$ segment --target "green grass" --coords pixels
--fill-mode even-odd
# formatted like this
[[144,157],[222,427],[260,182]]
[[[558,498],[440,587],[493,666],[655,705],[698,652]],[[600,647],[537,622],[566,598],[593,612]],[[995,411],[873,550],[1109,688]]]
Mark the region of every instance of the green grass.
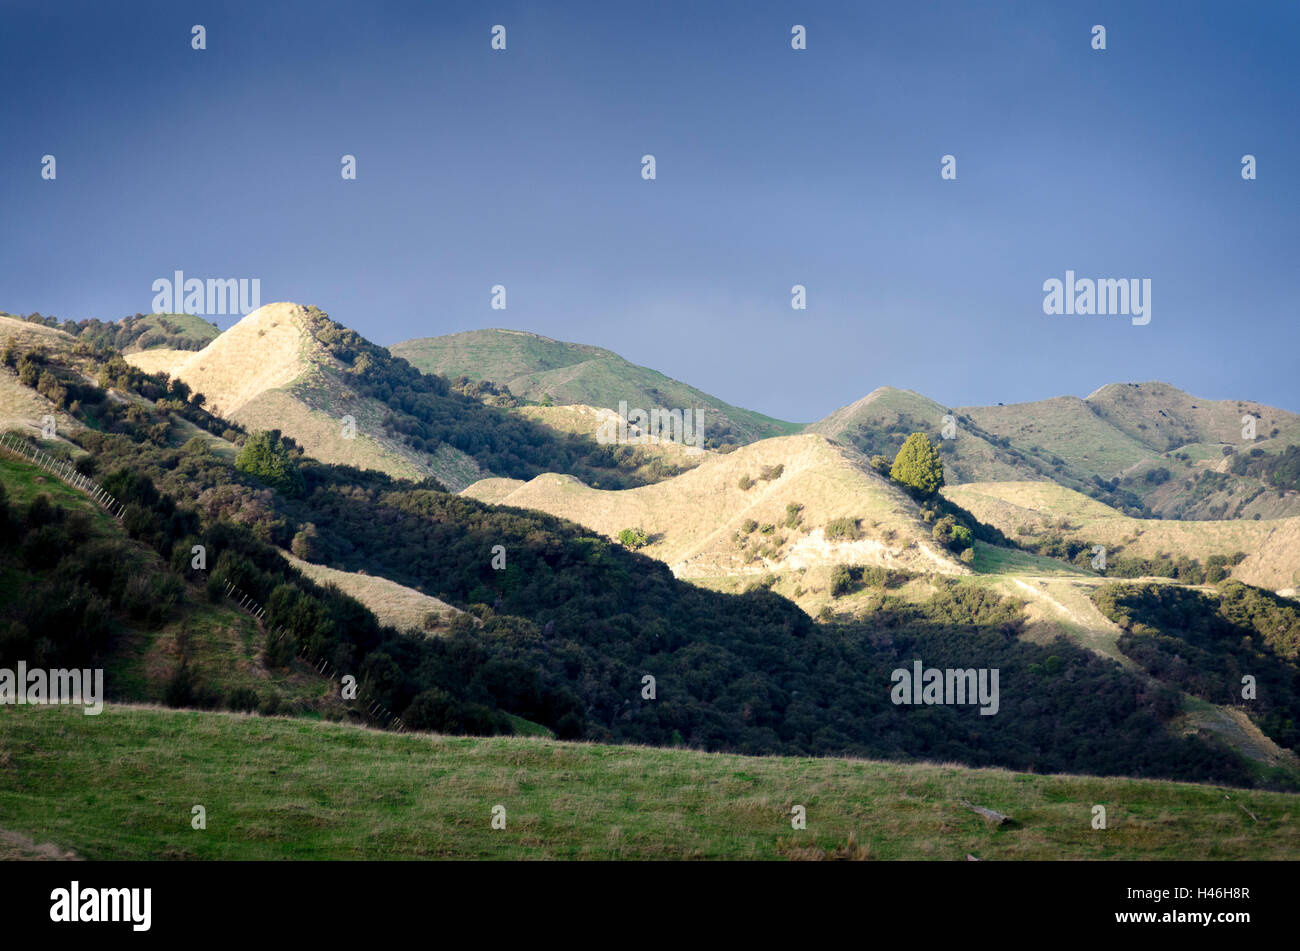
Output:
[[[1300,859],[1300,796],[1156,781],[1024,774],[938,765],[909,765],[838,759],[745,757],[674,750],[577,744],[530,738],[467,738],[385,733],[325,722],[110,706],[97,718],[70,707],[4,709],[0,718],[0,827],[69,848],[90,859],[413,859],[418,858],[771,859],[836,850],[852,840],[871,858],[962,860],[968,852],[985,859]],[[961,805],[964,800],[1013,815],[1015,824],[994,828]],[[789,814],[796,803],[807,808],[807,830],[792,831]],[[1092,805],[1106,805],[1109,829],[1091,829]],[[198,803],[207,809],[207,830],[191,829],[191,809]],[[490,829],[491,810],[505,805],[507,829]]]
[[37,495],[44,494],[48,496],[52,504],[74,511],[82,511],[93,515],[100,528],[106,528],[114,523],[113,518],[99,508],[85,493],[68,485],[53,475],[26,461],[22,461],[8,451],[0,451],[0,478],[10,502],[28,505]]
[[674,407],[678,408],[707,407],[712,411],[705,416],[705,435],[719,423],[715,413],[732,422],[745,442],[799,432],[803,425],[784,421],[726,403],[662,373],[630,363],[613,352],[593,346],[563,342],[529,333],[492,329],[404,341],[388,349],[422,371],[507,384],[514,395],[537,401],[548,395],[558,404],[584,404],[616,410],[620,400],[626,400],[630,408]]
[[1005,575],[1088,576],[1092,573],[1060,560],[1019,550],[990,545],[976,540],[973,569],[980,574]]
[[[178,334],[200,347],[204,346],[222,332],[205,318],[196,315],[183,313],[177,314],[147,314],[136,324],[137,328],[147,328],[141,339],[152,334],[169,335]],[[177,329],[169,330],[164,326],[164,322]],[[138,341],[131,349],[138,349]],[[164,346],[161,342],[153,346]]]

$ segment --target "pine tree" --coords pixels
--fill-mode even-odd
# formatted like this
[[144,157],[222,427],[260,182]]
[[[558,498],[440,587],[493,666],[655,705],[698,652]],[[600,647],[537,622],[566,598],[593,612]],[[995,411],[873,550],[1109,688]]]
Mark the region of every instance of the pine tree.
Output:
[[943,464],[936,447],[925,433],[913,433],[906,440],[897,455],[890,472],[892,479],[908,487],[921,497],[929,498],[944,484]]

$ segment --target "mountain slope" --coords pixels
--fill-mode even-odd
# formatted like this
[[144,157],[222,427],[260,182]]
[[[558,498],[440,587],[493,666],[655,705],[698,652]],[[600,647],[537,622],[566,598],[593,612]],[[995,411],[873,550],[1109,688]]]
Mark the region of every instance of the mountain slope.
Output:
[[[968,570],[933,542],[915,503],[904,492],[867,467],[859,454],[833,446],[820,436],[809,434],[762,440],[729,453],[709,456],[695,469],[654,485],[619,491],[602,491],[587,487],[572,477],[546,474],[527,482],[491,479],[469,486],[461,494],[491,503],[539,510],[583,524],[614,540],[626,528],[642,527],[651,539],[642,552],[667,563],[678,577],[700,578],[785,572],[844,564],[862,564],[956,575]],[[863,538],[827,539],[824,528],[834,519],[855,519]],[[762,472],[782,466],[780,475],[764,481]],[[794,526],[787,523],[790,505],[797,506]],[[749,489],[739,487],[743,476],[755,481]],[[758,523],[746,533],[746,521]]]
[[198,353],[156,350],[127,354],[128,361],[147,372],[166,372],[204,395],[211,410],[250,429],[278,429],[295,440],[309,455],[327,463],[377,470],[416,481],[431,476],[454,490],[491,474],[529,478],[546,471],[572,472],[591,484],[619,487],[652,481],[677,467],[647,465],[648,455],[631,447],[599,444],[587,435],[561,431],[454,389],[444,377],[422,373],[314,308],[279,302],[254,310]]
[[1300,517],[1270,520],[1219,520],[1211,521],[1136,519],[1077,492],[1046,482],[978,483],[946,487],[942,493],[983,522],[994,526],[1013,539],[1039,540],[1055,533],[1091,552],[1093,545],[1105,545],[1109,562],[1123,556],[1146,559],[1189,558],[1205,564],[1210,555],[1232,556],[1241,551],[1248,556],[1230,571],[1233,578],[1274,591],[1300,586]]
[[[892,456],[910,431],[928,432],[940,448],[948,485],[990,482],[1050,481],[1093,497],[1133,515],[1199,519],[1275,518],[1300,515],[1300,493],[1275,490],[1257,478],[1235,474],[1228,465],[1238,452],[1273,453],[1300,442],[1300,415],[1246,401],[1205,401],[1162,383],[1106,385],[1085,399],[1065,396],[1019,404],[946,408],[918,393],[883,386],[805,429],[851,444],[866,454]],[[1242,416],[1256,416],[1257,439],[1242,439]],[[942,438],[946,416],[950,417],[948,438]]]
[[490,329],[403,341],[389,348],[394,355],[405,359],[418,369],[455,378],[460,376],[506,385],[517,396],[536,401],[547,400],[561,404],[583,404],[615,410],[622,400],[631,408],[707,408],[705,435],[717,444],[740,443],[796,432],[801,426],[736,407],[656,371],[631,363],[613,352],[593,346],[564,342],[522,331]]
[[[251,429],[278,429],[295,440],[309,454],[325,462],[383,471],[396,477],[418,479],[431,475],[450,484],[464,484],[486,474],[472,459],[448,446],[432,454],[418,451],[386,433],[382,425],[384,407],[359,395],[344,378],[345,367],[314,338],[306,309],[291,303],[274,303],[263,306],[243,318],[199,351],[147,350],[124,355],[129,363],[148,372],[166,372],[205,396],[209,410]],[[355,438],[345,438],[343,417],[350,415],[356,420]]]

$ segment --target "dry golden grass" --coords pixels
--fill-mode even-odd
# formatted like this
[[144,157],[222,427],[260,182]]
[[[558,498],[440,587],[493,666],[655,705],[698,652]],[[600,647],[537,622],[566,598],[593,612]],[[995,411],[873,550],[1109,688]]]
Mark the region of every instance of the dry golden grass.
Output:
[[[935,545],[913,499],[866,466],[860,454],[837,447],[815,434],[764,439],[727,454],[709,454],[696,469],[653,485],[618,491],[592,489],[569,475],[544,474],[526,483],[499,479],[484,480],[464,490],[465,495],[494,503],[540,510],[578,522],[612,539],[624,528],[641,527],[652,540],[643,552],[667,563],[680,578],[699,579],[791,572],[837,564],[868,564],[946,574],[966,574],[969,570]],[[863,538],[854,541],[825,539],[823,526],[838,518],[857,519]],[[795,527],[785,525],[789,503],[802,506]],[[781,476],[772,480],[759,479],[764,467],[784,466]],[[743,475],[757,481],[747,490],[738,487]],[[761,528],[745,534],[741,528],[750,519]],[[763,525],[775,526],[767,535],[760,530]]]
[[1300,584],[1300,519],[1194,521],[1133,518],[1079,493],[1051,483],[1039,482],[972,483],[944,488],[944,495],[1012,538],[1022,537],[1019,528],[1028,528],[1032,537],[1052,530],[1090,545],[1104,545],[1112,552],[1122,549],[1122,555],[1146,558],[1186,556],[1204,562],[1210,555],[1246,552],[1248,557],[1232,571],[1232,576],[1247,583],[1275,590]]
[[[385,408],[375,400],[362,397],[344,382],[338,362],[311,336],[304,307],[290,303],[272,303],[250,313],[200,351],[150,350],[124,355],[129,362],[147,372],[166,372],[205,396],[207,408],[252,430],[277,429],[295,440],[309,455],[328,463],[382,471],[397,478],[420,479],[432,475],[455,491],[486,475],[467,455],[445,445],[433,454],[421,453],[385,432],[382,423]],[[356,425],[351,438],[345,438],[343,418],[352,415]]]
[[347,572],[307,562],[286,553],[281,553],[292,565],[313,580],[321,584],[332,584],[370,609],[382,623],[391,625],[401,630],[422,630],[426,616],[432,613],[440,616],[442,627],[454,616],[461,613],[458,609],[436,598],[384,578],[359,573]]
[[314,361],[328,359],[322,350],[315,345],[304,322],[304,309],[293,303],[271,303],[253,311],[219,336],[201,351],[145,351],[128,355],[129,362],[151,372],[164,371],[183,380],[194,390],[205,394],[208,408],[220,415],[233,419],[242,406],[265,391],[286,386],[304,374]]

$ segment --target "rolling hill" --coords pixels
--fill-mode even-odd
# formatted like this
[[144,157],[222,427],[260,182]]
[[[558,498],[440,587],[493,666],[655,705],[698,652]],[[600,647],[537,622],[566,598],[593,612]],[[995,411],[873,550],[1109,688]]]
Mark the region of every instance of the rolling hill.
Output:
[[[580,523],[615,541],[624,528],[642,528],[650,539],[642,552],[668,564],[676,576],[692,580],[755,579],[771,574],[810,575],[804,585],[806,594],[794,599],[806,607],[816,607],[829,599],[814,581],[838,564],[859,564],[956,576],[970,571],[932,540],[930,528],[922,521],[917,504],[906,493],[869,468],[860,455],[812,434],[765,439],[725,454],[710,454],[695,469],[656,484],[618,491],[593,490],[570,476],[546,474],[529,481],[487,479],[469,486],[461,494],[489,503],[538,510]],[[856,523],[858,538],[826,537],[828,523],[846,519]],[[766,480],[762,476],[779,468],[779,475]],[[746,477],[754,482],[748,489],[740,486]]]
[[1090,552],[1094,545],[1106,546],[1109,561],[1124,556],[1146,559],[1188,558],[1205,562],[1211,555],[1230,556],[1243,551],[1247,557],[1230,570],[1233,578],[1274,591],[1300,587],[1300,517],[1269,520],[1222,520],[1204,521],[1132,518],[1092,498],[1047,482],[972,483],[944,488],[943,494],[985,523],[993,525],[1009,537],[1033,541],[1054,533],[1077,542]]
[[[209,409],[250,429],[278,429],[295,440],[309,454],[328,463],[382,471],[397,477],[418,480],[430,475],[449,485],[466,484],[486,474],[471,458],[449,446],[441,446],[433,453],[419,452],[384,430],[384,406],[362,396],[348,382],[345,366],[315,339],[306,308],[290,303],[274,303],[263,306],[242,319],[198,352],[156,349],[125,354],[129,363],[149,373],[166,373],[205,395]],[[343,417],[351,415],[355,421],[355,438],[344,438]]]
[[614,410],[625,400],[630,408],[706,408],[706,433],[710,445],[748,443],[763,438],[799,432],[801,425],[782,421],[732,405],[656,371],[632,363],[610,351],[588,345],[563,342],[528,332],[500,329],[490,329],[403,341],[388,349],[420,370],[454,378],[462,376],[507,386],[514,395],[533,401],[587,405]]
[[[1230,456],[1250,451],[1277,452],[1300,441],[1300,415],[1245,401],[1201,401],[1165,383],[1108,384],[1084,399],[1066,396],[1019,404],[947,408],[915,392],[882,387],[805,428],[854,446],[867,455],[883,454],[891,457],[912,430],[929,433],[941,450],[948,485],[994,482],[1049,481],[1101,500],[1132,515],[1179,519],[1269,519],[1300,515],[1300,492],[1279,491],[1255,478],[1231,472]],[[1256,439],[1243,440],[1243,416],[1256,416]],[[951,417],[950,438],[942,438],[946,417]]]

